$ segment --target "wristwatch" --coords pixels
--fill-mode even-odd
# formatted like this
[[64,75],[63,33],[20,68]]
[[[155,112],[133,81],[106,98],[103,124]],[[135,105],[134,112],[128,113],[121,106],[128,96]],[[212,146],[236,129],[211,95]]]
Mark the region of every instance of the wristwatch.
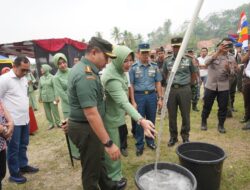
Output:
[[113,144],[113,142],[110,138],[104,145],[104,146],[110,148]]

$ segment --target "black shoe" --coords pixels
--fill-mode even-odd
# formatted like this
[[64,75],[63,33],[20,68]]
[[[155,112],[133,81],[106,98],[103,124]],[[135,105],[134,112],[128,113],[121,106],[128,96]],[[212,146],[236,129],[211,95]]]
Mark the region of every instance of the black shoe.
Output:
[[243,117],[240,121],[240,123],[245,123],[249,120],[245,117]]
[[249,122],[241,129],[244,130],[250,130],[250,122]]
[[143,149],[137,149],[136,152],[136,156],[138,157],[142,155],[143,153]]
[[150,144],[146,145],[151,149],[154,150],[158,147],[154,144]]
[[227,114],[226,118],[227,117],[228,118],[232,118],[233,117],[232,112],[233,111],[228,111]]
[[183,139],[183,143],[189,143],[190,142],[188,138],[184,138],[186,139]]
[[232,109],[231,108],[232,112],[237,112],[239,111],[233,108]]
[[127,179],[123,177],[121,180],[116,182],[116,190],[121,190],[125,189],[125,188],[127,184]]
[[52,126],[49,126],[48,130],[50,130],[54,128],[53,124]]
[[19,184],[25,183],[27,181],[26,177],[24,177],[20,172],[15,175],[11,175],[9,178],[9,181],[12,182]]
[[206,121],[202,121],[201,126],[201,130],[206,131],[207,129],[207,122]]
[[129,156],[128,155],[128,153],[127,149],[123,148],[121,150],[121,154],[125,157]]
[[22,174],[27,173],[31,174],[36,173],[39,171],[39,168],[34,167],[27,165],[27,166],[20,168],[20,171]]
[[219,125],[218,126],[218,130],[219,132],[224,134],[225,132],[226,134],[226,131],[224,127],[225,126]]
[[178,143],[178,139],[175,137],[171,137],[168,143],[168,147],[170,147],[174,146],[177,141]]
[[192,107],[192,110],[198,112],[199,112],[199,110],[196,105]]

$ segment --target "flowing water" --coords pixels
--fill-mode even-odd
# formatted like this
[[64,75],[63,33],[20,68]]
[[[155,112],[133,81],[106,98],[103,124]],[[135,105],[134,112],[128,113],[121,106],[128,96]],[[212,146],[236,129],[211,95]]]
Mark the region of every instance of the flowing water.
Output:
[[193,188],[192,189],[193,186],[190,180],[185,176],[181,174],[171,170],[164,169],[162,170],[156,170],[158,171],[152,170],[146,173],[139,178],[139,183],[143,188],[145,190],[192,190]]

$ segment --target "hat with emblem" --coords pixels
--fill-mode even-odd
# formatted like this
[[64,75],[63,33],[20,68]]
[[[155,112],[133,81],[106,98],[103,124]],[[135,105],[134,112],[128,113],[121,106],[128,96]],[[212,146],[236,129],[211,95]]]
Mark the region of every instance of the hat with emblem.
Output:
[[140,45],[139,43],[138,50],[141,52],[150,52],[150,47],[149,43],[141,43]]
[[183,40],[183,38],[181,37],[175,37],[171,39],[171,45],[174,46],[181,46],[181,44]]
[[92,46],[94,46],[100,48],[102,52],[106,54],[106,55],[112,59],[115,59],[117,57],[113,52],[112,54],[113,46],[109,41],[108,43],[108,41],[101,38],[96,37],[92,37],[89,42],[88,44]]

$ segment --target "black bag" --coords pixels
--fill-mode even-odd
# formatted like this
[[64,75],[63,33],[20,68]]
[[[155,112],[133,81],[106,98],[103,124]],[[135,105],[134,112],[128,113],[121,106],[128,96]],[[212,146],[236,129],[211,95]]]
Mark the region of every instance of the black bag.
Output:
[[33,83],[32,87],[33,85],[33,90],[37,90],[38,88],[38,82],[37,82]]

